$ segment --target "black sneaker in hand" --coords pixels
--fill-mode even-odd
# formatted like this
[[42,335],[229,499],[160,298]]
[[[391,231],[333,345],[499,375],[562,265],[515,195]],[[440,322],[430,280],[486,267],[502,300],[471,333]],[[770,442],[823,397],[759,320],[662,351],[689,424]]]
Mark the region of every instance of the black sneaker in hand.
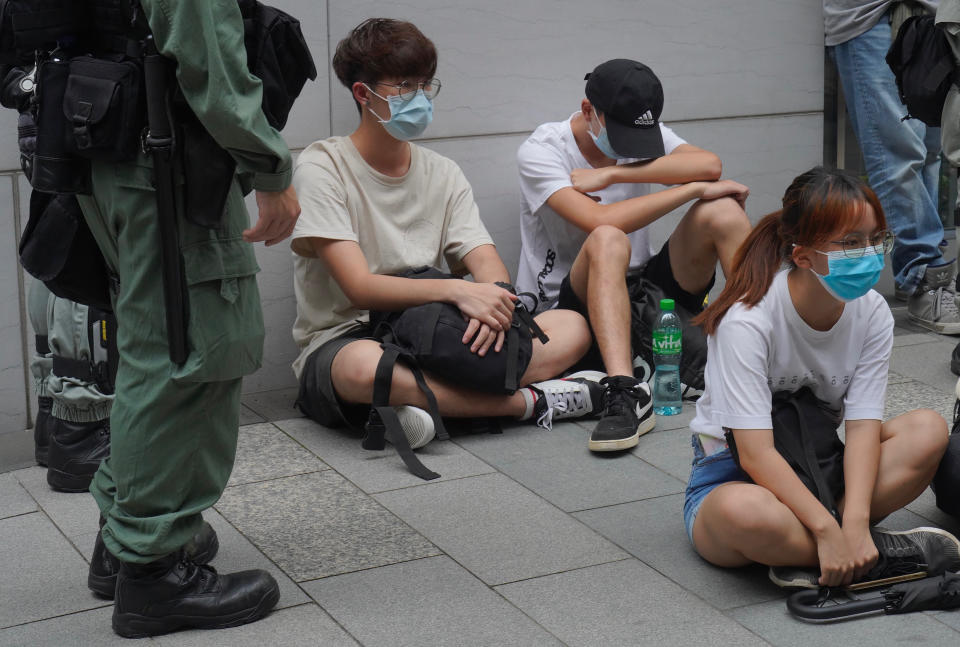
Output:
[[946,571],[955,571],[960,569],[960,541],[952,534],[942,529],[930,527],[919,527],[908,531],[892,531],[879,528],[871,528],[871,535],[879,553],[879,558],[876,564],[865,577],[865,581],[882,579],[924,571],[929,576],[938,575]]
[[628,449],[638,444],[639,436],[651,430],[655,424],[655,416],[652,409],[652,401],[649,385],[635,378],[627,376],[611,376],[600,381],[605,387],[603,395],[603,413],[589,440],[588,447],[591,451],[618,451]]

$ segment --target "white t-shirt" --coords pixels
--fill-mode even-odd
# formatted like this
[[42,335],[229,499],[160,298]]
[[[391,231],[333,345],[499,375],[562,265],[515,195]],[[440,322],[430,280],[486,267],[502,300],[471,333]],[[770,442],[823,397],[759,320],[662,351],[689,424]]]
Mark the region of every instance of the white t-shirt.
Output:
[[808,384],[817,397],[842,413],[845,420],[883,419],[889,362],[893,341],[893,319],[886,301],[874,290],[846,304],[839,320],[829,331],[814,330],[800,318],[790,297],[787,280],[789,269],[777,274],[768,292],[756,306],[750,308],[739,302],[732,306],[708,340],[704,393],[697,403],[696,415],[690,425],[691,431],[723,439],[723,427],[735,429],[772,429],[772,393],[785,390],[793,392]]
[[[570,121],[578,112],[565,121],[547,123],[538,127],[520,147],[517,154],[520,178],[522,210],[521,215],[521,251],[516,283],[518,291],[534,293],[540,301],[538,312],[556,306],[560,286],[587,237],[587,233],[562,217],[546,204],[548,198],[558,190],[572,186],[569,173],[576,168],[591,168],[574,139]],[[652,185],[645,183],[621,183],[591,194],[600,197],[600,204],[609,204],[651,193]],[[644,228],[628,234],[632,248],[630,269],[640,269],[652,255],[648,234]],[[661,123],[661,129],[666,155],[686,142]],[[623,159],[618,164],[629,164],[637,159]]]
[[295,254],[294,273],[297,316],[292,335],[302,352],[292,366],[298,378],[307,357],[322,344],[369,320],[369,311],[354,308],[322,262],[317,259],[307,238],[357,241],[373,274],[392,274],[423,266],[441,267],[444,260],[454,272],[463,269],[462,258],[477,246],[493,243],[481,220],[470,186],[459,167],[452,161],[428,149],[412,144],[410,168],[403,177],[391,177],[378,172],[364,161],[349,137],[335,137],[313,143],[297,157],[293,178],[302,211],[294,229],[291,246]]

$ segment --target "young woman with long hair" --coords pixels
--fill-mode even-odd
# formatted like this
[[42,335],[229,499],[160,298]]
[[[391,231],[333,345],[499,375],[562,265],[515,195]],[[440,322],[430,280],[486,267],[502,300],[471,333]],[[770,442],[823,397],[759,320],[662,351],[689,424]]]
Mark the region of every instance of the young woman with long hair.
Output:
[[[859,179],[842,172],[817,167],[797,177],[786,191],[782,209],[763,218],[738,250],[731,275],[721,295],[698,318],[708,336],[706,387],[691,425],[695,455],[683,511],[688,534],[700,556],[718,566],[735,567],[758,562],[771,567],[771,579],[782,585],[842,585],[913,569],[935,572],[960,568],[960,543],[947,532],[929,527],[893,534],[870,525],[915,499],[928,485],[948,442],[947,422],[933,410],[919,409],[882,422],[894,323],[885,299],[873,290],[893,240],[874,192]],[[806,385],[827,406],[843,415],[846,442],[842,467],[845,491],[838,503],[837,519],[805,485],[774,446],[771,413],[773,393],[798,390]],[[731,431],[739,458],[738,466],[724,437]]]

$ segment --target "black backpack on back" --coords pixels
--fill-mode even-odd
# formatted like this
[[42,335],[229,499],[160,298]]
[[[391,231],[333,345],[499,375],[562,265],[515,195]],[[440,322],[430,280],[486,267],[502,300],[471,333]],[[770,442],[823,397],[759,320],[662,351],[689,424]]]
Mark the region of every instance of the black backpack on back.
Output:
[[939,127],[941,123],[941,114],[949,88],[957,81],[957,66],[946,33],[936,24],[933,14],[909,17],[901,26],[886,56],[886,61],[894,75],[901,100],[907,108],[907,114],[904,118],[915,118],[932,127]]

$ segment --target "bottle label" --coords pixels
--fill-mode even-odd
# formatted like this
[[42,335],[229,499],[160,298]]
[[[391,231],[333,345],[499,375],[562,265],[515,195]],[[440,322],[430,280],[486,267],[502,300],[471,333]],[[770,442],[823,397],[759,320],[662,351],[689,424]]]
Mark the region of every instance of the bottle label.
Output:
[[652,347],[653,353],[667,355],[681,353],[682,348],[681,335],[680,331],[654,330],[652,334]]

